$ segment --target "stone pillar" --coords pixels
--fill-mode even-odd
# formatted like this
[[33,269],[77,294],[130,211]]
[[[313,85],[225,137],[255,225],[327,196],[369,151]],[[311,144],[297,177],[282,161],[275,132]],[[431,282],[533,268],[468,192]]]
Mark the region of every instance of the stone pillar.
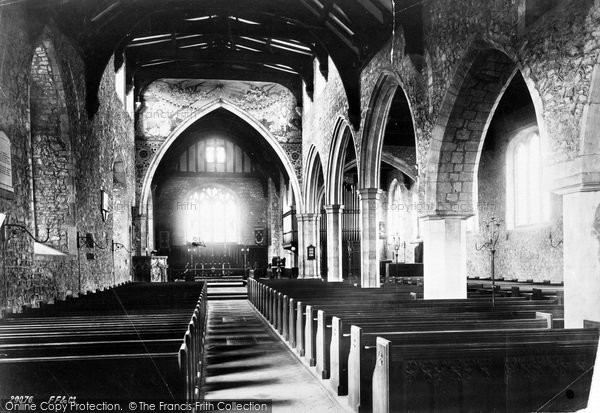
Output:
[[422,222],[424,270],[424,299],[467,299],[466,232],[466,217],[458,216],[442,217],[438,216],[423,217]]
[[297,256],[298,278],[304,278],[306,257],[306,252],[304,234],[304,223],[303,214],[298,213],[296,214],[298,237]]
[[380,206],[380,202],[382,191],[377,188],[364,188],[359,190],[360,213],[361,259],[361,288],[376,288],[380,287],[379,261],[379,246],[380,242],[379,238]]
[[321,242],[320,231],[321,213],[317,214],[316,215],[315,240],[315,248],[316,260],[315,258],[316,266],[315,273],[317,277],[321,277],[322,272],[321,267]]
[[317,224],[318,220],[318,215],[313,213],[296,214],[299,229],[298,246],[299,270],[299,278],[314,278],[318,277],[317,268],[317,263],[318,257],[314,260],[307,260],[307,247],[310,245],[317,247],[316,237],[318,232]]
[[146,216],[147,222],[147,248],[149,255],[155,248],[155,243],[154,220],[154,210],[153,206],[149,206]]
[[147,237],[148,236],[147,229],[147,215],[140,215],[134,218],[134,225],[136,229],[136,236],[139,237],[139,242],[136,242],[136,251],[134,255],[141,256],[147,255],[146,253],[148,248]]
[[330,282],[339,282],[343,281],[342,270],[342,216],[343,206],[339,205],[326,205],[325,207],[327,223],[327,262],[328,266],[327,281]]
[[570,328],[582,327],[584,319],[600,321],[600,190],[583,192],[563,193],[563,215],[564,295],[565,327]]

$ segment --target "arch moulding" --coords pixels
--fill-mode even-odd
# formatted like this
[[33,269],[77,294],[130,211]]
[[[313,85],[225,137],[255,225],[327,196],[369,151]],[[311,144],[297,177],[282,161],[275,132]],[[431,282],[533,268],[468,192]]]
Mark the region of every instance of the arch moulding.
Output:
[[383,145],[386,125],[393,99],[398,89],[405,94],[413,126],[413,131],[416,131],[413,110],[400,78],[396,73],[386,70],[381,73],[372,92],[362,134],[358,166],[359,172],[359,180],[361,188],[378,188],[380,177],[380,164],[382,159]]
[[[325,198],[326,205],[339,205],[343,203],[342,192],[343,179],[347,150],[349,144],[355,145],[352,128],[348,122],[343,118],[339,118],[334,129],[333,139],[333,143],[330,148],[328,159],[327,170],[325,176],[325,185],[326,189]],[[355,146],[352,147],[355,151]]]
[[144,177],[138,208],[138,212],[142,215],[146,209],[151,191],[151,183],[155,173],[160,163],[170,147],[181,134],[195,122],[212,112],[218,109],[224,109],[239,117],[251,126],[266,140],[277,155],[283,165],[288,176],[294,193],[299,211],[304,211],[304,204],[298,178],[294,168],[286,153],[277,140],[268,130],[265,126],[252,116],[235,105],[227,101],[219,99],[204,106],[191,115],[174,129],[168,136],[158,151],[154,154]]

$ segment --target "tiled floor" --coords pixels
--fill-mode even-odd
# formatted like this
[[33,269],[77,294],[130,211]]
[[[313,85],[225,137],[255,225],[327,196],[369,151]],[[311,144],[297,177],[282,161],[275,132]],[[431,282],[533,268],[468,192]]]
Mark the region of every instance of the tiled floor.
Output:
[[206,377],[203,389],[205,400],[258,399],[272,399],[274,413],[296,412],[344,412],[337,402],[307,370],[281,341],[246,300],[225,300],[223,301],[209,301],[206,353]]

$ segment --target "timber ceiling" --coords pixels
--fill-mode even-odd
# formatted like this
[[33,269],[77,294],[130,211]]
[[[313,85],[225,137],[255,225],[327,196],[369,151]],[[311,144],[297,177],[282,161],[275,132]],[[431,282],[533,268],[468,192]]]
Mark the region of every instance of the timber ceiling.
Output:
[[320,71],[325,77],[329,74],[328,57],[338,68],[349,102],[349,116],[356,127],[360,117],[360,70],[391,35],[395,10],[397,23],[402,20],[402,12],[422,3],[417,0],[386,0],[50,0],[40,1],[30,0],[31,11],[42,19],[51,18],[66,35],[73,39],[81,49],[85,59],[88,93],[87,101],[90,114],[94,114],[98,106],[97,92],[104,69],[114,53],[116,67],[127,64],[128,86],[136,88],[136,94],[140,94],[144,87],[159,78],[216,79],[277,82],[291,89],[296,96],[302,96],[302,83],[310,99],[314,88],[313,61],[317,60]]

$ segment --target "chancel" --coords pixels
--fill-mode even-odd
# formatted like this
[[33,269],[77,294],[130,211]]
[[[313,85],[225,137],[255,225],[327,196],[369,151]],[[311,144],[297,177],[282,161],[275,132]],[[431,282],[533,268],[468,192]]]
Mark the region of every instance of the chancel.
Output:
[[0,1],[0,410],[43,409],[40,403],[50,399],[85,410],[149,411],[151,404],[183,410],[225,409],[284,412],[465,412],[597,411],[600,404],[599,330],[600,326],[600,2],[591,0],[525,0],[476,2],[469,0],[82,0]]

